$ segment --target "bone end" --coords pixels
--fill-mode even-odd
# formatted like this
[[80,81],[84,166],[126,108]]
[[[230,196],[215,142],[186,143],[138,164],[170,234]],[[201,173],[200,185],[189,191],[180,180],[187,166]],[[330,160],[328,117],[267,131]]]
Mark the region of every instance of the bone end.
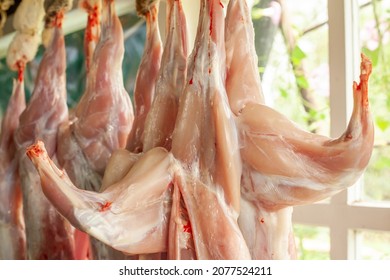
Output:
[[47,154],[46,150],[42,141],[38,140],[36,143],[30,146],[26,149],[26,153],[30,160],[34,161],[35,158],[42,157],[46,154]]

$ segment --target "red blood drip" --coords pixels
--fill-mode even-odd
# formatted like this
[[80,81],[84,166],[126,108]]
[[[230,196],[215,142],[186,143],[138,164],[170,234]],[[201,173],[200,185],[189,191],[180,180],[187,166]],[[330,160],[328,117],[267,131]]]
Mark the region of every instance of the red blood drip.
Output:
[[28,147],[26,152],[27,156],[31,159],[34,157],[38,157],[40,155],[44,153],[40,146],[37,144],[35,144],[33,145],[29,147]]
[[190,222],[186,222],[188,223],[185,225],[183,225],[183,232],[189,233],[192,234],[192,230]]
[[92,41],[96,41],[97,39],[94,35],[92,31],[93,27],[97,26],[99,23],[98,7],[97,6],[91,7],[86,3],[84,4],[84,8],[88,10],[88,18],[86,32],[86,38],[88,42]]
[[54,24],[56,27],[60,28],[62,27],[63,17],[64,19],[64,14],[61,10],[61,12],[59,12],[56,16]]
[[210,36],[212,34],[213,22],[213,1],[210,1],[210,13],[209,11],[210,21],[209,32]]
[[213,19],[212,12],[210,9],[210,21],[209,32],[210,36],[212,33],[213,23]]
[[25,64],[19,61],[18,63],[17,61],[18,75],[18,79],[21,83],[22,82],[24,78],[24,74]]
[[222,2],[220,1],[219,3],[222,8],[224,8],[224,6]]
[[99,211],[100,212],[104,212],[110,209],[110,208],[112,204],[112,202],[107,202],[109,201],[105,202],[103,205],[103,203],[99,203],[100,208]]
[[190,85],[194,84],[193,83],[193,79],[191,78],[189,82]]
[[262,223],[266,222],[264,220],[264,218],[261,218],[260,222]]

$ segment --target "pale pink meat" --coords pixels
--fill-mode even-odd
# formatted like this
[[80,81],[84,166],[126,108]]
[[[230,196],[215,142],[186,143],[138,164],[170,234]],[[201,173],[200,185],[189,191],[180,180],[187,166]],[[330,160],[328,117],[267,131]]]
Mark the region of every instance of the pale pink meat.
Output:
[[[134,152],[146,152],[156,147],[164,147],[170,150],[173,129],[175,124],[179,98],[183,88],[186,74],[187,54],[186,24],[181,1],[168,1],[168,11],[167,15],[168,23],[168,33],[161,61],[161,45],[157,23],[157,12],[156,3],[152,2],[152,7],[147,9],[140,9],[141,11],[146,10],[147,38],[144,54],[137,77],[137,81],[135,90],[136,112],[135,120],[132,132],[129,138],[128,149]],[[135,154],[131,155],[119,150],[111,159],[105,173],[104,179],[110,181],[111,179],[120,180],[117,170],[123,170],[118,166],[125,166],[130,169],[137,157]],[[164,258],[163,254],[155,254],[153,255],[140,255],[139,259]],[[149,112],[151,98],[155,93],[155,99]],[[133,157],[127,161],[122,159],[124,156]],[[142,110],[137,110],[137,101],[141,106]],[[129,162],[129,167],[125,164],[122,162]],[[160,64],[160,59],[163,67],[159,68]]]
[[[29,149],[29,155],[37,167],[41,175],[44,191],[48,197],[65,216],[75,225],[115,248],[131,254],[162,252],[166,251],[168,223],[172,201],[172,185],[176,186],[183,198],[188,214],[189,223],[181,224],[181,218],[178,222],[178,228],[187,234],[187,243],[178,246],[178,250],[186,252],[187,246],[193,243],[196,258],[203,259],[213,258],[222,259],[250,259],[249,251],[237,224],[239,205],[239,180],[237,169],[239,165],[237,135],[223,86],[223,72],[220,66],[220,55],[224,53],[223,34],[223,10],[218,1],[202,1],[201,26],[200,26],[187,88],[179,109],[178,121],[173,136],[173,148],[172,155],[161,148],[154,148],[140,158],[120,181],[108,187],[100,194],[82,191],[72,186],[64,173],[55,168],[44,152],[41,143]],[[191,127],[199,127],[198,133],[192,133]],[[200,207],[206,200],[212,209],[206,207]],[[123,231],[124,224],[134,226]],[[189,136],[188,141],[183,141],[183,135]],[[226,152],[227,147],[233,147],[233,151]],[[182,257],[193,257],[189,249],[189,254]],[[149,204],[147,212],[144,204]],[[149,239],[153,233],[153,241]],[[149,172],[146,177],[143,172]]]
[[250,259],[250,254],[237,223],[239,209],[241,162],[239,156],[237,133],[224,88],[225,76],[224,16],[223,7],[219,1],[209,0],[202,0],[197,36],[188,68],[187,84],[180,102],[178,115],[172,142],[172,154],[183,164],[184,170],[178,181],[179,188],[188,212],[197,259]]
[[102,175],[108,160],[112,152],[119,148],[125,147],[132,124],[133,120],[133,110],[130,98],[123,85],[122,70],[121,66],[124,54],[123,33],[120,21],[115,12],[113,1],[105,0],[103,5],[102,24],[102,31],[100,39],[93,56],[94,63],[91,65],[90,74],[87,78],[87,83],[86,90],[75,110],[74,134],[76,139],[93,170]]
[[367,81],[372,69],[368,59],[362,56],[362,73],[360,86],[354,85],[354,111],[347,131],[338,139],[331,139],[303,131],[281,114],[264,105],[254,48],[253,28],[248,7],[244,1],[231,0],[228,8],[226,30],[227,62],[227,91],[231,108],[237,116],[236,121],[240,136],[243,171],[241,183],[241,200],[242,206],[239,221],[239,225],[254,259],[288,259],[295,258],[295,249],[292,231],[292,206],[311,203],[330,196],[352,185],[360,176],[366,167],[371,154],[373,142],[373,126],[368,108]]
[[[242,19],[249,18],[249,9],[243,1],[231,1],[228,10],[226,29],[240,37],[241,46],[227,40],[228,58],[225,57],[225,27],[223,5],[218,0],[202,0],[198,30],[194,49],[190,57],[183,92],[177,96],[179,100],[177,114],[171,114],[165,120],[175,118],[171,147],[164,137],[170,137],[169,129],[161,130],[162,137],[157,142],[147,139],[146,152],[142,154],[132,154],[125,150],[118,150],[109,162],[100,193],[77,189],[64,172],[58,169],[49,157],[42,142],[37,143],[28,149],[28,155],[40,173],[44,193],[57,209],[75,226],[116,249],[129,254],[146,254],[166,252],[169,259],[292,259],[296,257],[291,218],[294,205],[311,203],[332,195],[354,183],[361,175],[368,163],[373,145],[373,126],[368,104],[368,79],[371,72],[371,62],[362,54],[360,84],[354,83],[354,110],[347,131],[338,140],[305,132],[281,114],[264,105],[253,50],[253,28],[249,20],[238,21],[237,30],[228,22],[235,18]],[[240,78],[237,56],[242,60],[242,64],[252,65]],[[171,74],[167,80],[169,86],[175,76]],[[235,92],[239,87],[239,80],[244,86],[240,92]],[[175,104],[171,102],[157,103],[157,93],[154,104]],[[166,121],[152,123],[164,127]],[[162,72],[167,67],[163,59]],[[175,1],[174,6],[179,7],[180,1]]]
[[186,21],[181,1],[176,1],[170,0],[168,3],[168,33],[164,48],[160,69],[156,85],[155,93],[155,97],[149,114],[147,115],[143,137],[143,151],[147,151],[155,147],[164,147],[169,150],[171,149],[172,135],[176,120],[179,103],[179,99],[182,93],[185,84],[187,68],[188,45],[187,38],[187,28]]
[[[188,49],[187,34],[187,25],[182,5],[182,1],[175,1],[171,0],[167,2],[167,17],[168,31],[166,40],[159,74],[156,86],[156,94],[150,111],[147,117],[145,127],[143,142],[143,147],[145,152],[155,147],[163,147],[170,150],[172,143],[172,135],[176,121],[180,98],[184,88],[186,78]],[[188,215],[181,195],[177,184],[173,184],[173,188],[171,212],[168,231],[168,240],[167,259],[192,259],[196,258]]]
[[[179,241],[188,241],[175,247],[178,254],[173,253],[172,258],[190,258],[195,257],[199,259],[249,259],[250,255],[237,223],[239,208],[240,176],[240,163],[237,134],[224,87],[224,23],[223,8],[218,1],[202,1],[201,21],[189,71],[187,86],[179,106],[178,115],[172,142],[172,155],[159,147],[151,150],[135,163],[125,177],[99,194],[82,191],[72,186],[64,173],[56,169],[50,161],[39,143],[31,148],[28,153],[40,172],[45,193],[61,212],[74,224],[107,244],[131,254],[161,252],[165,251],[168,225],[167,221],[172,202],[171,186],[179,190],[188,213],[188,219],[170,219],[170,228],[177,222],[176,232],[181,231],[185,233],[185,238],[179,237]],[[118,236],[117,232],[130,222],[135,225]],[[147,177],[142,172],[138,175],[139,165],[149,172]],[[134,247],[137,240],[149,240],[142,243],[142,247]],[[156,194],[155,204],[150,204],[149,197]],[[131,199],[136,204],[120,202],[125,199]],[[153,243],[148,239],[151,233],[155,234]],[[199,207],[206,202],[212,207]],[[149,210],[145,212],[144,204],[149,204]],[[122,238],[126,238],[126,249],[123,244]],[[159,163],[160,156],[166,164]],[[142,212],[142,223],[138,217]],[[125,220],[117,213],[123,213]],[[128,210],[133,207],[131,214]],[[98,223],[93,226],[89,223]],[[137,183],[142,179],[142,184]]]
[[240,116],[238,121],[241,132],[242,147],[241,152],[243,160],[246,164],[243,172],[242,189],[242,199],[246,207],[242,209],[239,221],[240,227],[251,250],[252,257],[258,259],[288,259],[295,258],[291,220],[292,206],[311,203],[328,197],[352,185],[359,179],[368,163],[372,151],[374,134],[372,121],[368,105],[368,78],[371,71],[371,64],[366,57],[362,56],[360,84],[354,83],[354,110],[348,127],[345,133],[338,139],[331,139],[305,132],[279,113],[266,106],[258,104],[247,105]]
[[250,11],[246,1],[236,0],[230,0],[228,5],[225,25],[226,63],[227,74],[226,83],[226,89],[229,100],[230,107],[234,114],[239,114],[246,104],[251,102],[259,104],[264,104],[264,97],[262,91],[258,69],[258,60],[254,44],[254,31]]
[[16,149],[13,137],[14,132],[19,124],[19,117],[26,106],[24,87],[23,80],[14,80],[13,91],[8,104],[7,109],[3,117],[1,130],[0,143],[0,260],[26,259],[26,247],[25,224],[23,214],[23,208],[22,195],[18,170],[18,160],[15,156]]
[[[254,33],[250,10],[246,1],[231,0],[228,5],[225,29],[226,34],[225,39],[227,56],[226,60],[227,66],[227,71],[226,88],[230,106],[235,115],[239,115],[248,104],[264,104],[264,99],[261,87],[260,78],[257,67],[257,57],[254,44]],[[270,211],[261,207],[261,198],[243,194],[246,189],[252,187],[257,184],[252,179],[249,165],[245,160],[243,163],[243,171],[241,179],[241,207],[238,222],[253,259],[291,259],[295,258],[295,246],[291,223],[292,211],[292,207],[287,208],[276,211]]]
[[179,186],[176,182],[173,187],[171,213],[169,221],[168,234],[168,241],[167,258],[175,260],[187,260],[196,259],[196,255],[194,243],[193,238],[193,233],[189,219],[187,210],[182,196],[180,192]]
[[39,175],[29,159],[25,156],[25,148],[39,139],[44,141],[51,157],[56,161],[57,137],[57,132],[60,123],[66,120],[68,113],[66,102],[65,69],[65,47],[61,24],[63,16],[63,11],[59,11],[53,22],[51,42],[47,48],[40,64],[34,90],[26,109],[21,113],[19,126],[15,133],[15,142],[17,146],[19,155],[19,173],[22,185],[24,214],[26,225],[27,247],[27,258],[32,259],[74,259],[73,227],[60,215],[42,193]]
[[[124,52],[123,32],[120,21],[115,12],[114,1],[103,0],[101,35],[99,25],[101,6],[101,1],[89,0],[81,4],[89,13],[85,37],[85,44],[87,72],[86,89],[70,120],[61,126],[58,138],[59,144],[59,162],[65,169],[74,183],[81,188],[98,192],[102,183],[102,177],[111,154],[118,149],[125,147],[133,120],[133,110],[130,98],[123,85],[122,72],[122,63]],[[121,259],[125,258],[122,254],[92,238],[92,259]]]
[[58,169],[48,156],[42,141],[29,148],[27,154],[36,166],[41,178],[43,191],[47,197],[57,209],[61,213],[75,226],[116,249],[129,254],[146,254],[162,252],[166,251],[167,227],[171,201],[171,183],[177,164],[172,155],[162,148],[156,148],[143,155],[132,167],[120,181],[111,185],[100,193],[82,190],[74,186],[65,172]]
[[255,185],[244,190],[249,196],[261,198],[261,203],[266,209],[275,210],[287,206],[311,203],[332,195],[355,183],[365,170],[371,155],[374,137],[374,129],[368,102],[368,79],[371,72],[371,62],[362,54],[360,82],[353,85],[354,97],[354,108],[347,130],[337,140],[304,131],[285,117],[271,108],[258,104],[251,104],[246,106],[239,117],[238,122],[242,144],[241,154],[243,159],[249,166],[252,181]]
[[146,39],[144,51],[138,71],[134,91],[135,116],[133,126],[127,142],[127,149],[134,153],[143,152],[143,137],[146,118],[150,110],[155,93],[156,82],[158,77],[163,49],[160,34],[158,23],[158,3],[153,3],[144,15],[146,22]]
[[241,201],[241,213],[238,220],[240,228],[244,236],[251,255],[253,259],[263,260],[286,259],[296,259],[295,243],[292,226],[292,217],[293,207],[286,207],[280,210],[272,211],[265,209],[255,200],[251,200],[244,196]]
[[58,156],[60,163],[65,169],[74,183],[81,188],[90,190],[99,191],[103,174],[110,156],[115,150],[125,147],[133,120],[133,110],[130,98],[123,85],[122,72],[121,66],[124,53],[123,32],[119,19],[115,12],[113,1],[104,0],[102,20],[102,32],[94,53],[93,58],[87,77],[86,89],[80,101],[75,109],[73,117],[61,127],[58,138],[59,144]]

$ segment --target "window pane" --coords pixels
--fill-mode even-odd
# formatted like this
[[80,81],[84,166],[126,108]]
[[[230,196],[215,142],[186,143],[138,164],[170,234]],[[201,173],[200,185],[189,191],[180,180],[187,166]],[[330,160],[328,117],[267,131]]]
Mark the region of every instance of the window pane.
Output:
[[368,201],[390,201],[390,146],[383,146],[374,148],[370,163],[367,169],[364,177],[363,200]]
[[388,232],[375,231],[363,230],[357,230],[355,234],[356,238],[356,259],[361,260],[390,260],[390,233]]
[[[277,31],[273,39],[273,45],[263,77],[263,86],[267,104],[273,107],[306,129],[325,135],[329,135],[329,84],[327,6],[327,0],[315,1],[302,1],[297,6],[295,0],[286,0],[281,8],[287,17],[283,18],[282,29]],[[255,36],[263,36],[259,31]]]
[[330,260],[330,247],[329,228],[323,227],[312,226],[304,225],[294,225],[294,230],[295,240],[297,251],[297,258],[301,260]]

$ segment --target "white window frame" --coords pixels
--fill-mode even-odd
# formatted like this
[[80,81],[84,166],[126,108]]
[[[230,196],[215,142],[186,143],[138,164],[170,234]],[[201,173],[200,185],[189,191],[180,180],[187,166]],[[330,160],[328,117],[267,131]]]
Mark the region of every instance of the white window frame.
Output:
[[[329,46],[330,101],[330,119],[331,137],[339,137],[346,129],[352,109],[352,80],[358,81],[360,58],[360,51],[358,31],[359,25],[359,13],[357,0],[328,0]],[[362,181],[361,179],[356,185],[332,197],[329,203],[320,203],[311,205],[294,207],[293,223],[328,227],[330,231],[330,259],[356,259],[357,255],[355,230],[367,230],[390,231],[390,208],[388,204],[358,202]]]

